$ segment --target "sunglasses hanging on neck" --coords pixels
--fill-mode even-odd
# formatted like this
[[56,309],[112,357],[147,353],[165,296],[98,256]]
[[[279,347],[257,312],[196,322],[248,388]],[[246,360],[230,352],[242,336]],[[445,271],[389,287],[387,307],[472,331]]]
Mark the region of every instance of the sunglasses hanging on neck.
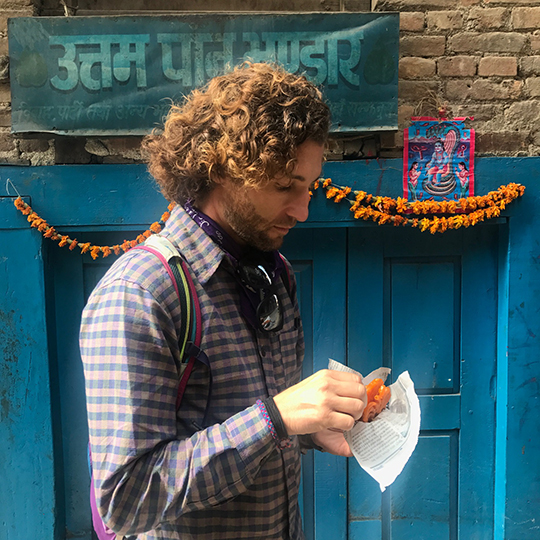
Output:
[[259,303],[256,309],[256,319],[259,330],[266,332],[276,332],[281,330],[283,326],[283,308],[278,296],[275,293],[275,286],[269,273],[261,263],[239,261],[237,268],[237,273],[242,284],[255,293],[259,295]]

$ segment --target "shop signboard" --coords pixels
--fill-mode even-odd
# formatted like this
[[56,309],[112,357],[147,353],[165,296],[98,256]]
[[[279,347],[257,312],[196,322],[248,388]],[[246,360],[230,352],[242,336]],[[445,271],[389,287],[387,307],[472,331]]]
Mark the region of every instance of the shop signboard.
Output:
[[170,16],[102,17],[27,17],[10,19],[8,27],[12,102],[12,132],[17,133],[46,132],[71,135],[143,135],[160,126],[172,103],[181,101],[185,95],[230,67],[248,60],[277,62],[293,73],[303,73],[323,90],[332,112],[332,132],[380,131],[397,129],[399,13],[220,14],[213,13]]

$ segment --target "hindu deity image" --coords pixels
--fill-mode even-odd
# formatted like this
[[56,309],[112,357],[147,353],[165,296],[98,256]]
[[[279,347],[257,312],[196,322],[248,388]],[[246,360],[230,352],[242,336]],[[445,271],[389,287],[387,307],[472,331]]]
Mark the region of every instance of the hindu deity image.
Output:
[[413,120],[413,125],[405,131],[403,182],[405,197],[410,200],[426,200],[431,198],[435,200],[456,200],[473,194],[473,171],[474,133],[473,129],[465,129],[462,118],[451,121],[439,120],[428,118]]

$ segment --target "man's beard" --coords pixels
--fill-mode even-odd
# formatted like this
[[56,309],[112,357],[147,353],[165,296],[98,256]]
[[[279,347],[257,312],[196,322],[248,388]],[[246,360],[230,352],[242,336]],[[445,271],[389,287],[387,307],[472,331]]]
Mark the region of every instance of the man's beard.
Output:
[[229,196],[225,207],[224,216],[232,230],[248,245],[262,251],[272,251],[280,248],[283,243],[283,236],[278,236],[272,239],[267,232],[275,225],[291,228],[296,224],[296,220],[292,219],[285,224],[270,222],[257,213],[253,204],[248,200],[239,195],[237,196]]

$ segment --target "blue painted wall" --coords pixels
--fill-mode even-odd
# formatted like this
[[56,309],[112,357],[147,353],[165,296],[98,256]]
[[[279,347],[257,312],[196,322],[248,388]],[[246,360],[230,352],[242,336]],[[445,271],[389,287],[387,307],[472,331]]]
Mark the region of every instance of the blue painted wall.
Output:
[[[93,237],[103,230],[114,230],[128,238],[160,216],[166,204],[148,178],[143,166],[108,166],[0,167],[0,373],[0,539],[5,540],[58,540],[66,537],[66,494],[64,490],[64,441],[72,436],[61,432],[57,398],[59,375],[50,360],[62,344],[62,329],[50,328],[51,318],[49,314],[59,298],[45,292],[54,290],[54,283],[48,283],[49,256],[48,243],[13,206],[13,189],[6,190],[6,179],[10,179],[35,210],[57,228],[73,236],[87,234]],[[475,167],[477,194],[483,194],[511,181],[520,182],[528,186],[524,197],[510,205],[499,223],[503,223],[499,267],[498,362],[494,390],[497,394],[495,459],[496,463],[494,527],[496,540],[534,539],[539,537],[540,495],[540,221],[540,158],[478,158]],[[401,160],[328,163],[323,172],[337,183],[354,186],[376,194],[394,196],[401,195]],[[298,227],[375,227],[352,220],[345,203],[328,202],[320,194],[313,200],[310,221]]]

